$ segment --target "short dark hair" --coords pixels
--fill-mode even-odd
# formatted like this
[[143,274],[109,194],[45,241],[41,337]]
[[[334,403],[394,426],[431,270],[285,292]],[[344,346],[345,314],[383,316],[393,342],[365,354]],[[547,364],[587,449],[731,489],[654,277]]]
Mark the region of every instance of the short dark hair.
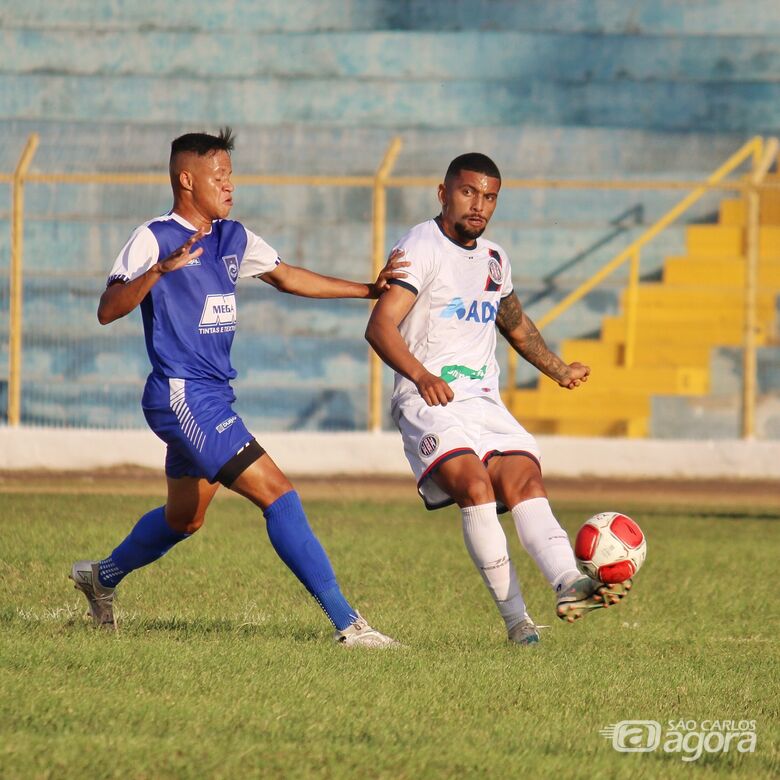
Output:
[[461,171],[465,170],[483,174],[501,181],[501,175],[497,166],[490,158],[485,155],[480,153],[473,152],[460,155],[453,160],[450,164],[445,175],[445,183],[456,177]]
[[199,156],[204,156],[210,152],[220,150],[230,153],[234,148],[235,137],[232,130],[228,125],[219,130],[219,135],[214,135],[202,132],[185,134],[173,140],[171,146],[171,159],[181,152],[195,153]]

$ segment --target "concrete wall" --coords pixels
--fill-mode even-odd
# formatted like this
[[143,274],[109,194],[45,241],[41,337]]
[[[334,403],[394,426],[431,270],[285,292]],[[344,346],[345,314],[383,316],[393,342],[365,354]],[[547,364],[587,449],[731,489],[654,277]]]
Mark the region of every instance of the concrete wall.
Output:
[[[723,479],[780,479],[780,442],[711,441],[674,441],[592,439],[539,436],[538,441],[541,448],[545,474],[552,477]],[[161,470],[164,461],[164,445],[149,431],[94,431],[35,428],[11,429],[0,426],[0,470],[47,469],[85,470],[132,464]],[[314,433],[261,433],[257,437],[281,468],[290,474],[312,476],[334,475],[409,476],[410,472],[398,433]]]
[[[226,0],[218,2],[8,0],[0,8],[0,168],[12,171],[28,133],[41,133],[34,171],[165,171],[170,139],[188,130],[234,124],[240,140],[233,160],[238,173],[372,173],[394,134],[405,141],[395,172],[440,176],[452,156],[476,148],[495,157],[506,177],[703,177],[753,134],[780,130],[780,6],[776,2],[584,0],[580,2],[428,0]],[[111,261],[134,225],[170,207],[167,187],[29,185],[27,191],[23,416],[26,422],[49,425],[143,426],[136,402],[147,366],[137,319],[101,330],[93,319],[96,300]],[[366,419],[367,350],[362,338],[367,308],[361,304],[289,302],[254,286],[242,288],[242,328],[235,347],[243,412],[260,429],[363,427]],[[675,203],[680,193],[504,191],[490,234],[511,253],[516,288],[537,318]],[[370,193],[364,190],[244,188],[237,192],[235,215],[269,240],[289,262],[352,278],[368,278]],[[620,273],[546,331],[553,347],[562,337],[593,334],[603,315],[616,312]],[[388,243],[437,210],[432,189],[390,191]],[[0,407],[4,410],[8,296],[9,218],[6,197],[0,203]],[[684,228],[681,224],[643,255],[643,275],[653,278],[666,254],[682,252]],[[718,199],[709,198],[687,216],[691,220],[714,219]],[[531,383],[535,372],[523,365],[517,379]]]

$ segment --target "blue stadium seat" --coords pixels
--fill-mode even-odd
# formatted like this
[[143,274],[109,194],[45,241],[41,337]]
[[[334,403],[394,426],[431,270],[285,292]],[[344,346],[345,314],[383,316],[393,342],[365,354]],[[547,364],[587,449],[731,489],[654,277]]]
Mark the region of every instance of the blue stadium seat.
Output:
[[[606,0],[564,4],[453,0],[344,0],[168,4],[162,17],[156,0],[97,5],[89,0],[28,0],[0,10],[6,61],[0,77],[0,171],[13,171],[29,132],[42,136],[32,171],[165,172],[170,139],[184,132],[229,123],[238,129],[235,172],[372,175],[394,134],[405,142],[393,174],[440,177],[451,157],[478,149],[496,158],[506,178],[702,178],[753,134],[780,128],[780,4],[757,0],[751,13],[736,14],[728,0],[689,5],[670,0],[635,5]],[[30,184],[26,188],[24,317],[24,421],[105,426],[141,425],[136,400],[147,369],[138,314],[101,329],[94,312],[110,264],[135,225],[170,208],[169,186]],[[241,283],[240,320],[235,352],[246,413],[265,427],[362,428],[366,419],[367,347],[362,337],[368,307],[364,303],[297,301],[250,280]],[[536,319],[678,201],[680,191],[505,190],[489,234],[511,254],[516,290]],[[240,186],[233,215],[269,240],[286,261],[358,280],[369,277],[371,190]],[[616,314],[625,268],[544,331],[551,344],[594,333],[604,315]],[[434,187],[388,189],[387,249],[410,226],[437,212]],[[658,275],[665,257],[683,253],[685,223],[666,232],[642,257],[642,275],[649,280]],[[0,206],[0,329],[7,345],[10,214]],[[768,349],[761,353],[761,392],[777,392],[780,359]],[[685,216],[688,221],[713,221],[719,198],[713,195]],[[728,352],[712,358],[725,386],[739,381]],[[535,372],[521,364],[518,381],[532,383]],[[659,400],[656,410],[668,409],[671,431],[679,414]],[[229,56],[238,47],[253,56]]]

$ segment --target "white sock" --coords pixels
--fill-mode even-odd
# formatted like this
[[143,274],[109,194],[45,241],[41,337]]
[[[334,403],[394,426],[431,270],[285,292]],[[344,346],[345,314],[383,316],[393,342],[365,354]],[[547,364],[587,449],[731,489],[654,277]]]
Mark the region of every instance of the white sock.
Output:
[[496,503],[492,503],[462,508],[462,525],[465,544],[473,561],[480,573],[495,602],[508,630],[528,617],[524,601],[521,594],[515,570],[509,555],[506,537],[496,514]]
[[553,514],[547,498],[539,497],[520,502],[511,511],[521,543],[534,560],[542,573],[557,593],[581,575],[577,567],[572,547],[568,537]]

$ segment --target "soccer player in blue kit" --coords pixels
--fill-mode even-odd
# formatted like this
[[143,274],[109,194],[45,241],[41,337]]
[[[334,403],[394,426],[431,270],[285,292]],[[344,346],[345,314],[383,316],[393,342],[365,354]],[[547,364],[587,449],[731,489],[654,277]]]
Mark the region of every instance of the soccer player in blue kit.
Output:
[[143,515],[128,535],[105,559],[74,562],[70,577],[85,595],[95,625],[116,628],[113,603],[116,586],[131,572],[160,558],[172,547],[195,533],[204,522],[206,511],[220,484],[247,498],[265,513],[267,533],[276,552],[327,614],[335,629],[335,640],[345,646],[385,647],[397,643],[370,626],[343,596],[328,557],[310,527],[296,490],[231,408],[235,398],[230,382],[237,375],[230,362],[230,351],[237,322],[235,286],[240,277],[254,276],[283,292],[315,298],[376,298],[387,288],[389,279],[404,277],[399,256],[393,256],[372,285],[329,277],[283,263],[268,244],[229,216],[233,203],[231,152],[235,143],[229,127],[215,135],[191,132],[172,141],[170,161],[173,210],[138,227],[116,259],[97,311],[101,325],[121,318],[140,305],[147,349],[152,368],[143,393],[142,407],[149,426],[166,444],[167,503]]

